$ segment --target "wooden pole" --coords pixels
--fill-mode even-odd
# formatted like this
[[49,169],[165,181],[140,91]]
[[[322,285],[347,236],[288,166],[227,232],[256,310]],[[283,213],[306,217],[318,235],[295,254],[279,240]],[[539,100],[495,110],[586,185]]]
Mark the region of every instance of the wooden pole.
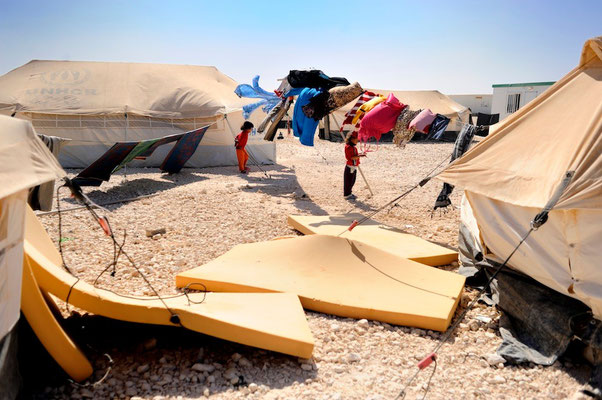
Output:
[[373,197],[373,195],[374,195],[370,186],[364,174],[359,165],[358,164],[357,168],[361,175],[370,193],[370,196]]
[[329,115],[326,115],[323,120],[324,122],[324,139],[326,140],[330,140],[330,120]]

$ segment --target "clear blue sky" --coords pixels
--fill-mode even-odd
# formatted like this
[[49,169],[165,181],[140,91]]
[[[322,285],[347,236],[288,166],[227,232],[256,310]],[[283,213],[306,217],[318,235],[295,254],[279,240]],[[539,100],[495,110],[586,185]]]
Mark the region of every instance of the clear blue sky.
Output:
[[602,34],[602,0],[582,1],[533,0],[475,1],[326,1],[230,1],[226,0],[164,1],[26,1],[0,0],[0,75],[33,59],[49,59],[138,62],[213,65],[241,83],[249,82],[256,73],[262,76],[261,82],[267,90],[277,87],[276,79],[286,75],[290,69],[318,68],[333,76],[343,76],[371,88],[410,90],[436,89],[448,94],[475,93],[491,93],[491,84],[557,80],[577,64],[583,42],[588,38]]

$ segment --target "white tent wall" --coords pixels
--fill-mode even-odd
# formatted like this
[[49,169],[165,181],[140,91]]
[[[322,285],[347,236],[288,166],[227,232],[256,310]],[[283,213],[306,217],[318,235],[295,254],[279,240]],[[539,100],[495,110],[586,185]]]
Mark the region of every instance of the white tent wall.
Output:
[[[174,119],[154,118],[137,115],[128,115],[127,120],[123,114],[101,116],[89,115],[69,115],[26,113],[19,113],[15,117],[30,120],[38,133],[71,139],[61,149],[59,160],[63,168],[86,168],[117,142],[146,140],[189,131],[211,124],[191,159],[186,163],[186,167],[200,168],[200,167],[236,165],[237,161],[234,145],[234,138],[240,131],[240,127],[244,121],[241,110],[228,113],[230,114],[206,118]],[[263,141],[261,135],[252,135],[249,138],[247,149],[259,163],[270,164],[276,161],[275,143]],[[147,160],[136,160],[128,164],[133,167],[159,167],[174,144],[167,144],[158,148]],[[257,126],[266,114],[260,110],[256,110],[248,119]]]
[[[535,279],[541,283],[561,293],[579,300],[591,307],[595,317],[602,320],[602,271],[600,267],[600,238],[602,238],[602,210],[598,209],[551,210],[547,223],[531,234],[509,261],[509,266]],[[532,207],[524,207],[500,201],[468,191],[465,195],[470,207],[462,206],[462,222],[474,220],[463,215],[471,213],[478,222],[479,238],[489,251],[486,256],[500,262],[509,255],[529,229],[530,221],[542,210]]]
[[21,289],[23,254],[23,242],[26,200],[27,196],[27,190],[22,190],[17,193],[0,199],[0,340],[11,331],[18,320],[20,315]]

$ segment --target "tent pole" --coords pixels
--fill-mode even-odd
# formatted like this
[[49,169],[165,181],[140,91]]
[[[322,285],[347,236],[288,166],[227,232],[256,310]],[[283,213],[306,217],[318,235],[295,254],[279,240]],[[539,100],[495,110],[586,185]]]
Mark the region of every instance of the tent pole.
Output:
[[324,117],[323,122],[324,120],[324,139],[326,140],[330,140],[330,121],[329,114],[328,114]]
[[[128,140],[128,116],[127,111],[125,114],[124,112],[125,122],[125,142],[129,141]],[[124,165],[124,176],[123,174],[124,181],[127,181],[127,165],[128,164]]]

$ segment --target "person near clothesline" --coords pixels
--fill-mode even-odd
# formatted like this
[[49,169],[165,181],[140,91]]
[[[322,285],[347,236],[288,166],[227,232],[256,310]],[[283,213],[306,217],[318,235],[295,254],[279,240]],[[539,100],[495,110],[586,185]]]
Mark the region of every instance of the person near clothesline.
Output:
[[241,132],[236,136],[235,141],[235,145],[239,168],[240,173],[246,174],[250,170],[246,166],[249,156],[245,148],[248,140],[248,136],[254,126],[250,121],[245,121],[240,128]]
[[347,200],[355,200],[356,196],[351,192],[355,183],[357,175],[357,169],[360,163],[360,157],[364,157],[366,155],[359,153],[356,146],[359,140],[358,137],[358,133],[354,131],[346,138],[345,153],[346,163],[344,171],[344,198]]

